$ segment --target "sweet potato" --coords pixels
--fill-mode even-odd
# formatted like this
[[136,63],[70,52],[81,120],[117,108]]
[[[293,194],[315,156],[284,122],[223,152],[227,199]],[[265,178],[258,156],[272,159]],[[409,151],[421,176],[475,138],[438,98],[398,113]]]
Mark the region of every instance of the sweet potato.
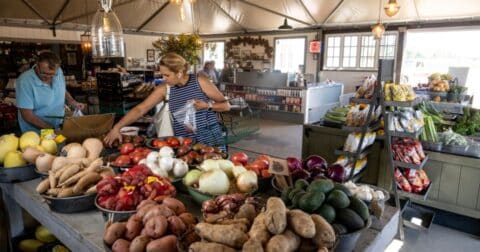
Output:
[[257,213],[254,205],[246,203],[239,208],[239,210],[235,216],[235,219],[239,219],[244,218],[248,219],[251,222],[249,223],[253,223],[254,220],[257,215]]
[[156,205],[148,210],[148,212],[144,215],[143,220],[144,224],[145,223],[151,218],[157,216],[163,216],[167,218],[176,214],[169,208],[164,205]]
[[278,235],[273,236],[268,242],[266,246],[266,251],[269,252],[291,252],[296,251],[299,247],[301,240],[295,233],[289,230],[287,230],[283,233]]
[[287,220],[286,215],[287,209],[285,205],[281,199],[277,197],[270,197],[267,202],[266,206],[265,219],[265,223],[270,233],[275,234],[280,234],[284,232],[287,226]]
[[87,174],[87,171],[83,170],[75,174],[67,179],[61,183],[60,182],[60,186],[69,186],[74,184],[78,181],[86,174]]
[[61,184],[66,181],[66,180],[74,175],[80,171],[80,166],[77,164],[70,164],[65,167],[59,178],[58,183]]
[[265,212],[261,212],[255,219],[250,229],[249,233],[250,239],[253,239],[259,241],[263,246],[267,243],[271,236],[266,225],[265,224]]
[[189,226],[190,225],[194,225],[198,223],[198,221],[196,217],[192,214],[188,212],[186,212],[181,214],[180,213],[179,217],[185,224],[185,225]]
[[141,252],[145,251],[147,245],[150,241],[150,239],[148,236],[144,235],[140,235],[140,236],[135,237],[130,244],[129,251],[132,252]]
[[195,226],[195,231],[200,237],[200,238],[208,240],[208,241],[220,243],[234,248],[242,248],[243,244],[248,240],[248,235],[244,232],[236,227],[235,224],[228,225],[224,225],[204,223],[200,223]]
[[124,239],[117,239],[113,244],[112,248],[112,252],[129,252],[130,242]]
[[108,177],[111,176],[115,176],[115,174],[114,170],[110,167],[101,167],[99,171],[98,172],[102,178]]
[[116,222],[108,225],[104,234],[103,241],[108,245],[112,245],[113,243],[124,235],[126,228],[126,222]]
[[51,171],[47,172],[49,173],[48,179],[49,179],[50,188],[56,188],[57,184],[57,179],[55,177],[54,173]]
[[47,179],[42,180],[38,185],[36,188],[36,191],[40,194],[42,194],[46,192],[50,187],[50,183],[49,178],[45,178]]
[[168,224],[168,229],[170,232],[171,233],[177,236],[179,236],[183,234],[186,230],[186,226],[184,222],[177,216],[171,216],[167,218]]
[[98,172],[103,164],[103,160],[102,158],[98,158],[96,159],[89,164],[87,168],[85,168],[85,170],[93,172]]
[[290,210],[287,214],[287,219],[289,228],[290,228],[298,235],[304,238],[313,238],[316,232],[315,228],[315,224],[310,215],[309,215],[301,210],[296,209],[294,210]]
[[264,250],[261,242],[257,240],[253,239],[252,240],[252,236],[248,241],[244,243],[242,250],[242,252],[263,252]]
[[335,233],[331,225],[321,216],[316,214],[312,214],[311,217],[315,225],[316,232],[314,237],[313,238],[314,243],[320,247],[332,248],[334,246],[335,240]]
[[46,194],[51,196],[56,197],[61,190],[61,188],[51,188],[47,190]]
[[160,252],[158,251],[165,252],[176,252],[177,250],[177,237],[173,235],[166,235],[168,236],[162,237],[162,238],[150,241],[147,245],[146,251],[149,252]]
[[167,231],[168,223],[167,219],[163,216],[159,215],[161,216],[155,216],[150,218],[145,224],[144,230],[147,235],[152,238],[155,239],[162,237]]
[[189,252],[235,252],[236,250],[232,248],[219,243],[211,242],[196,242],[192,244],[191,244],[189,248]]
[[73,192],[76,193],[81,193],[83,192],[85,188],[87,188],[91,185],[96,183],[103,178],[98,174],[93,172],[90,172],[86,174],[74,185]]
[[65,187],[67,188],[62,188],[59,192],[57,196],[59,198],[70,197],[75,196],[77,195],[73,192],[73,188],[71,187]]
[[186,212],[186,208],[184,204],[180,201],[174,198],[168,197],[162,201],[163,206],[164,205],[165,205],[174,211],[176,215],[179,215],[185,212]]
[[128,220],[126,224],[126,228],[125,237],[126,238],[129,240],[133,240],[135,237],[139,236],[141,231],[143,227],[143,223],[135,216],[137,215],[132,215]]
[[93,185],[85,191],[85,193],[86,195],[93,194],[97,192],[96,187],[96,185]]

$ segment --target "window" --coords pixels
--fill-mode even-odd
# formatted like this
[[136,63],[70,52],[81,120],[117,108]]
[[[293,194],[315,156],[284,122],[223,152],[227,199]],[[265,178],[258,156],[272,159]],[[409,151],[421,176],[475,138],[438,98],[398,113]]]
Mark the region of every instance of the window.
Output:
[[397,41],[397,33],[393,32],[390,32],[385,34],[380,43],[369,33],[358,33],[326,35],[325,41],[326,41],[324,57],[324,69],[367,70],[371,70],[377,67],[377,62],[379,58],[386,59],[392,59],[395,57],[395,53]]
[[326,65],[329,67],[339,67],[340,65],[340,58],[341,38],[343,37],[339,37],[331,36],[333,37],[328,37],[327,42],[328,47],[327,48],[327,56]]
[[274,63],[274,69],[286,73],[288,72],[293,73],[298,71],[300,65],[305,65],[305,48],[306,38],[283,38],[281,39],[275,39],[275,49],[274,56],[275,60]]
[[223,69],[224,65],[224,52],[225,42],[221,41],[210,41],[212,42],[208,42],[204,43],[203,50],[203,56],[204,62],[209,61],[215,61],[215,68],[219,69]]

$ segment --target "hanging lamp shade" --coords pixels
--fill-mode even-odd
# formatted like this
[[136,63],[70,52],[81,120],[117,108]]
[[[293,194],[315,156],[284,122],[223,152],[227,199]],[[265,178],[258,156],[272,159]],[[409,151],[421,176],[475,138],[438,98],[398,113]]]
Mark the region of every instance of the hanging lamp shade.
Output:
[[283,30],[289,30],[294,28],[288,24],[288,21],[286,17],[284,20],[284,23],[280,26],[277,28]]
[[91,52],[92,48],[91,37],[90,32],[86,31],[86,32],[81,35],[80,34],[81,49],[84,54],[87,54]]
[[387,4],[385,5],[384,9],[387,16],[392,17],[396,15],[399,11],[400,10],[400,6],[397,2],[396,0],[389,0]]
[[91,31],[92,37],[92,57],[124,57],[125,55],[123,34],[122,27],[118,18],[112,9],[108,12],[102,9],[99,9],[94,16],[92,22],[92,27]]
[[383,24],[379,23],[375,24],[377,25],[372,26],[372,33],[375,39],[381,39],[385,31],[385,28]]

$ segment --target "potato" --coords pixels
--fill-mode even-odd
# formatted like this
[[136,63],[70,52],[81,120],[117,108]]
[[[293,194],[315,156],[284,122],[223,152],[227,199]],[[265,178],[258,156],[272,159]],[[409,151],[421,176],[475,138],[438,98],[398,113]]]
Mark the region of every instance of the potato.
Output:
[[310,215],[309,215],[301,210],[296,209],[294,210],[290,210],[287,214],[287,219],[289,228],[290,228],[298,235],[302,237],[307,239],[312,238],[314,237],[316,232],[315,228],[315,224]]
[[200,237],[200,238],[208,240],[208,241],[220,243],[234,248],[242,248],[243,244],[248,240],[248,235],[244,232],[236,227],[235,224],[228,225],[224,225],[204,223],[200,223],[195,226],[195,231]]
[[180,201],[174,198],[168,197],[162,201],[163,206],[164,205],[165,205],[175,212],[176,215],[179,215],[185,212],[186,212],[186,208],[184,204]]
[[326,247],[322,247],[318,249],[317,252],[329,252],[329,251]]
[[268,242],[266,246],[266,251],[269,252],[291,252],[296,251],[299,247],[301,240],[295,233],[289,230],[287,230],[282,234],[273,236]]
[[148,205],[152,205],[153,206],[159,204],[156,201],[148,199],[141,201],[137,207],[136,209],[139,210],[144,207]]
[[320,247],[332,248],[334,246],[335,240],[335,233],[331,225],[321,216],[316,214],[312,214],[311,217],[313,221],[315,224],[316,233],[314,237],[313,238],[314,243]]
[[124,239],[117,239],[113,244],[112,248],[112,252],[129,252],[130,242]]
[[255,219],[249,232],[250,239],[253,239],[259,241],[263,246],[267,243],[271,236],[265,224],[265,212],[261,212]]
[[148,236],[154,239],[160,238],[161,237],[166,233],[168,225],[167,219],[163,216],[159,215],[161,216],[155,216],[150,218],[145,224],[144,230]]
[[264,250],[261,242],[257,240],[256,240],[251,237],[248,241],[244,243],[242,250],[242,252],[263,252]]
[[177,216],[171,216],[167,218],[168,222],[168,229],[171,233],[177,235],[175,236],[179,236],[183,234],[186,230],[186,226],[184,222]]
[[196,242],[192,244],[191,244],[189,248],[189,252],[235,252],[236,250],[230,247],[226,246],[225,245],[213,242]]
[[154,204],[150,204],[146,205],[145,206],[141,208],[137,208],[137,212],[136,215],[141,219],[143,219],[146,214],[150,209],[156,206],[156,202],[154,206]]
[[[312,239],[307,239],[303,238],[302,240],[301,238],[301,242],[299,247],[298,252],[306,252],[317,251],[318,247],[313,241]],[[325,251],[328,252],[328,251],[329,250]]]
[[246,203],[239,208],[239,210],[235,216],[235,220],[236,219],[246,218],[247,219],[252,223],[257,215],[257,213],[254,205]]
[[144,223],[146,223],[150,218],[158,216],[162,216],[166,218],[170,217],[175,215],[174,211],[164,205],[156,205],[148,210],[148,212],[144,215],[143,220]]
[[150,241],[150,239],[148,236],[144,235],[140,235],[140,236],[135,237],[130,244],[129,251],[132,252],[143,252]]
[[275,234],[280,234],[284,232],[287,226],[287,213],[286,215],[287,209],[284,203],[280,198],[276,197],[270,197],[267,202],[266,206],[265,219],[265,223],[270,233]]
[[132,240],[139,235],[143,227],[143,225],[142,221],[138,219],[136,215],[132,215],[128,220],[126,224],[126,228],[125,237],[126,238],[131,241]]
[[188,212],[186,212],[181,214],[180,213],[179,217],[185,224],[186,226],[193,225],[197,224],[198,222],[197,218],[192,214]]
[[104,234],[104,235],[103,239],[106,244],[111,245],[118,239],[122,237],[124,235],[126,228],[126,222],[116,222],[107,226],[107,228]]
[[147,245],[146,251],[149,252],[176,252],[177,250],[177,237],[174,235],[169,235],[149,242]]

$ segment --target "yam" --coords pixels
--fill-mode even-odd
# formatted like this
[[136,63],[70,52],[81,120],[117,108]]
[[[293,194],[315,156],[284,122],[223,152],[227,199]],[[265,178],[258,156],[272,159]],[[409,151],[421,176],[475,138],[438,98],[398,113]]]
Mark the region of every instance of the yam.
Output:
[[57,196],[58,197],[60,198],[69,197],[75,196],[75,193],[73,191],[73,187],[68,187],[66,188],[62,188],[59,192]]
[[98,172],[103,164],[103,159],[101,158],[96,158],[95,160],[91,162],[87,168],[85,170],[93,172]]
[[36,188],[36,191],[40,194],[42,194],[46,192],[50,187],[50,183],[49,178],[45,178],[47,179],[42,180],[38,185]]
[[80,171],[80,166],[77,164],[71,164],[67,166],[66,166],[61,174],[59,179],[58,182],[60,184],[66,181],[66,180],[74,175]]
[[70,163],[70,160],[65,157],[57,157],[53,160],[51,169],[53,172],[57,172],[57,171],[65,166]]
[[257,215],[257,213],[254,205],[246,203],[239,208],[239,210],[235,216],[235,220],[236,219],[246,218],[247,219],[252,223]]
[[168,225],[168,223],[167,219],[163,216],[157,216],[150,218],[145,224],[144,231],[145,229],[145,234],[154,239],[159,238],[166,234]]
[[107,227],[107,228],[104,234],[103,241],[108,245],[112,245],[113,243],[124,235],[126,228],[126,222],[116,222],[111,224]]
[[160,252],[158,251],[165,252],[176,252],[177,250],[177,237],[174,235],[168,235],[159,239],[153,240],[148,243],[146,249],[147,252]]
[[62,183],[60,183],[60,186],[65,186],[63,185],[69,186],[74,184],[84,176],[87,172],[88,171],[83,170],[75,174]]
[[266,206],[265,219],[265,223],[270,233],[275,234],[280,234],[284,232],[287,226],[287,209],[284,203],[280,198],[276,197],[270,197],[267,202]]
[[48,176],[50,187],[51,189],[56,188],[57,182],[57,181],[52,171],[49,171],[49,176]]
[[321,216],[316,214],[312,214],[311,217],[315,225],[316,232],[314,237],[313,238],[314,243],[320,247],[332,248],[334,246],[335,240],[335,233],[331,225]]
[[97,192],[96,185],[94,185],[92,186],[85,191],[85,193],[86,195],[93,194]]
[[263,212],[256,217],[248,234],[249,234],[250,238],[259,241],[263,246],[267,243],[271,236],[266,225],[265,224],[265,213]]
[[124,239],[117,239],[113,244],[112,248],[112,252],[129,252],[130,242]]
[[93,172],[88,172],[90,173],[85,174],[76,184],[73,189],[73,192],[76,193],[81,193],[85,190],[84,189],[91,185],[96,183],[103,178],[98,174]]
[[224,225],[204,223],[200,223],[195,226],[195,232],[201,237],[199,238],[205,239],[211,242],[215,242],[223,244],[231,247],[240,249],[243,245],[248,239],[248,235],[244,232],[236,227],[235,224],[228,225]]
[[192,244],[191,244],[189,248],[189,252],[235,252],[236,250],[230,247],[226,246],[225,245],[213,242],[196,242]]
[[261,242],[257,240],[256,240],[251,237],[246,243],[244,243],[242,250],[242,252],[263,252],[264,250]]
[[140,235],[140,236],[135,237],[130,244],[129,251],[132,252],[144,252],[148,243],[150,242],[150,238],[148,236],[144,235]]
[[143,223],[139,220],[136,217],[136,215],[132,215],[128,220],[126,224],[125,238],[129,239],[127,240],[132,240],[136,237],[139,236],[143,227]]
[[282,234],[276,235],[271,238],[268,242],[266,246],[266,251],[269,252],[291,252],[295,251],[299,248],[301,240],[299,236],[298,236],[293,232],[289,230],[287,230]]
[[106,167],[101,167],[99,171],[98,172],[102,178],[105,178],[111,176],[115,176],[115,174],[114,170],[110,167],[104,166]]
[[61,189],[62,188],[51,188],[47,190],[46,194],[50,196],[55,197],[57,196]]
[[294,210],[290,210],[287,214],[287,219],[289,228],[290,228],[298,235],[304,238],[305,238],[309,239],[314,237],[316,232],[315,228],[315,224],[310,215],[309,215],[301,210],[296,209]]

